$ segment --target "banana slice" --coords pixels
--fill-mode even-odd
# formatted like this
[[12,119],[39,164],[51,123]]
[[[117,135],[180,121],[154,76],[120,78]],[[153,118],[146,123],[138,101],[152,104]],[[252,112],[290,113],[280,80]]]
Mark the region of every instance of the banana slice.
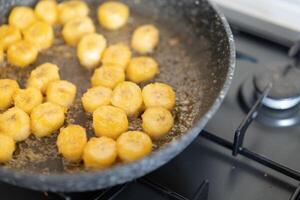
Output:
[[116,161],[117,155],[117,150],[116,143],[114,140],[107,137],[101,137],[99,138],[92,138],[90,139],[85,147],[83,155],[84,164],[86,168],[97,169],[101,169],[106,168],[110,166]]
[[142,123],[143,131],[145,132],[152,137],[152,138],[157,139],[163,136],[169,132],[172,129],[174,122],[172,115],[169,110],[166,109],[162,107],[153,107],[146,109],[146,110],[142,116]]
[[4,54],[3,49],[0,45],[0,65],[4,60]]
[[8,47],[13,44],[21,40],[22,38],[21,33],[19,29],[12,25],[3,25],[1,26],[0,27],[0,45],[2,46],[3,50],[7,50]]
[[7,53],[7,58],[9,63],[16,66],[23,68],[28,66],[36,61],[38,55],[38,51],[36,47],[28,41],[22,40],[13,44],[8,48]]
[[106,39],[101,35],[96,33],[92,33],[83,37],[78,44],[77,49],[77,56],[79,59],[80,64],[88,69],[92,69],[98,66],[99,66],[101,59],[103,53],[107,45]]
[[69,1],[63,2],[59,4],[58,8],[59,12],[59,19],[60,23],[64,24],[73,19],[77,17],[78,18],[82,18],[87,16],[89,12],[89,9],[87,5],[84,1],[75,0],[71,0]]
[[16,93],[19,88],[19,87],[18,83],[14,80],[8,79],[0,79],[0,110],[4,110],[8,108],[13,105],[13,97],[15,93]]
[[54,38],[54,33],[52,28],[49,24],[45,22],[44,22],[39,21],[35,22],[23,31],[24,39],[34,45],[39,50],[43,50],[48,48],[53,44]]
[[72,162],[76,162],[80,161],[83,153],[84,148],[87,142],[87,139],[86,130],[82,127],[78,125],[69,125],[65,128],[61,129],[56,142],[58,149],[59,153],[63,155],[63,157]]
[[73,46],[77,45],[81,38],[86,35],[95,32],[95,27],[92,20],[88,17],[83,17],[81,18],[76,18],[69,21],[64,25],[62,32],[63,37],[66,43]]
[[52,25],[56,24],[58,21],[58,8],[57,4],[55,0],[42,0],[44,1],[40,1],[36,4],[34,12],[35,12],[36,17],[40,20]]
[[28,27],[36,21],[36,17],[35,17],[33,9],[29,7],[21,6],[16,6],[18,7],[14,7],[11,12],[8,19],[9,24],[16,27],[17,28],[21,29],[21,30],[26,28]]
[[27,87],[33,87],[38,89],[43,93],[45,93],[47,88],[48,84],[52,82],[60,79],[59,73],[59,69],[57,65],[50,63],[45,63],[35,68],[37,69],[32,70],[29,78],[27,81]]
[[158,65],[156,61],[153,58],[149,57],[136,57],[131,60],[129,65],[127,68],[126,72],[129,79],[130,80],[136,83],[139,83],[151,80],[158,72]]
[[0,147],[1,145],[0,152],[0,162],[3,163],[7,162],[11,160],[14,152],[15,150],[15,144],[14,140],[10,137],[5,135],[0,134]]
[[122,161],[126,162],[130,162],[135,161],[144,157],[150,154],[152,150],[152,142],[150,137],[146,134],[142,132],[138,131],[130,131],[122,134],[117,140],[117,146],[118,156],[120,157]]
[[121,66],[123,70],[125,70],[130,61],[132,53],[131,52],[128,46],[122,43],[117,43],[119,44],[112,45],[110,46],[104,51],[102,59],[102,63],[105,65],[112,65],[110,64]]
[[101,106],[94,111],[93,116],[93,125],[95,133],[96,136],[101,137],[99,136],[104,136],[109,137],[115,139],[122,133],[128,130],[128,120],[125,112],[121,109],[111,106]]
[[117,86],[113,91],[112,99],[111,101],[112,105],[113,105],[122,109],[130,116],[134,116],[138,114],[141,110],[143,105],[141,90],[138,85],[132,82],[130,82],[126,81],[117,85]]
[[120,83],[125,81],[125,74],[123,70],[119,67],[117,66],[107,65],[103,65],[103,66],[95,70],[95,71],[91,79],[91,82],[93,86],[99,86],[99,85],[111,88],[113,89],[114,88]]
[[143,88],[142,93],[144,103],[147,108],[152,107],[163,107],[169,110],[172,110],[173,106],[174,108],[176,97],[175,93],[172,88],[172,87],[166,84],[162,83],[152,83],[154,84],[149,84]]
[[67,81],[63,80],[60,80],[52,82],[48,85],[46,92],[47,100],[49,102],[51,102],[61,106],[66,110],[71,106],[75,99],[76,95],[76,86],[73,84]]
[[98,20],[101,25],[105,28],[109,30],[115,30],[120,28],[126,24],[128,20],[129,16],[129,11],[130,13],[128,6],[120,2],[106,2],[99,6],[97,13],[98,13]]
[[51,135],[51,134],[57,130],[63,125],[65,116],[64,115],[64,111],[62,107],[56,104],[55,104],[48,102],[39,105],[33,109],[30,116],[31,116],[31,130],[34,135],[38,137],[43,137]]
[[151,53],[153,52],[159,41],[159,33],[158,29],[155,26],[151,25],[145,25],[138,27],[134,32],[132,37],[131,44],[132,48],[137,51],[137,52],[142,54]]
[[83,106],[86,112],[88,112],[93,113],[98,107],[111,104],[110,103],[112,94],[112,90],[109,88],[101,86],[100,86],[89,89],[86,93],[85,93],[81,99],[82,101]]
[[31,88],[17,90],[17,91],[14,96],[14,105],[21,109],[29,115],[33,108],[41,104],[43,100],[43,96],[40,90],[31,87]]
[[28,115],[24,111],[17,107],[14,107],[7,110],[7,111],[0,115],[0,134],[3,134],[9,136],[15,140],[16,141],[22,141],[29,137],[30,133],[30,119]]

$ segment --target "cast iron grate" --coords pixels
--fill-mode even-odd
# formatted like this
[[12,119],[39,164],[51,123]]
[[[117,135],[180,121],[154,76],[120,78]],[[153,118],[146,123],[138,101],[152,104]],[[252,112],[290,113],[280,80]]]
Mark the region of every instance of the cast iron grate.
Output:
[[80,200],[84,199],[89,200],[107,200],[130,199],[149,199],[162,200],[166,199],[173,200],[208,200],[209,182],[206,180],[202,181],[191,199],[187,198],[168,188],[164,186],[145,177],[143,177],[132,182],[102,190],[94,192],[86,193],[45,193],[46,199],[51,200]]
[[[259,113],[259,109],[262,105],[262,101],[269,93],[272,86],[270,83],[264,90],[253,105],[237,129],[236,129],[233,142],[227,140],[223,138],[213,134],[206,131],[202,131],[201,136],[232,151],[233,156],[241,155],[247,158],[257,162],[276,171],[296,180],[300,182],[300,173],[290,168],[272,160],[262,155],[252,151],[242,146],[243,144],[244,138],[248,128],[256,117],[257,117]],[[292,195],[289,200],[300,200],[300,183]]]

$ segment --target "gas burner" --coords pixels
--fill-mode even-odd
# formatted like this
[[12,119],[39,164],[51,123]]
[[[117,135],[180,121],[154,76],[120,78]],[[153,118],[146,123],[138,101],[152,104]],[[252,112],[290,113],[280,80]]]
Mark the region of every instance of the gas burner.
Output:
[[[299,124],[300,124],[300,108],[299,104],[297,104],[291,108],[289,109],[273,109],[269,107],[266,106],[266,103],[269,103],[269,99],[273,99],[269,97],[266,98],[264,98],[263,105],[259,110],[259,113],[256,119],[259,122],[268,126],[273,127],[284,127],[293,126]],[[246,80],[243,84],[240,89],[240,95],[241,101],[246,112],[248,112],[254,104],[257,99],[258,95],[261,92],[256,91],[259,90],[254,85],[253,77],[252,76]],[[285,101],[281,100],[280,99],[281,103]],[[278,104],[279,100],[275,103]],[[290,106],[292,103],[289,102]]]
[[263,90],[267,84],[272,83],[272,88],[270,92],[267,97],[262,101],[263,105],[272,109],[280,110],[284,110],[292,108],[296,106],[300,103],[300,69],[293,65],[289,65],[277,63],[264,68],[263,68],[255,74],[253,79],[253,83],[258,94],[261,94]]

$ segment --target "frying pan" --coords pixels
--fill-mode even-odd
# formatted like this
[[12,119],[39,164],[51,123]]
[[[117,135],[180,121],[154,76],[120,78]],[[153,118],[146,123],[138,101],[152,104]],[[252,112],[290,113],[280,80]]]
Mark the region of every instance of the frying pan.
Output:
[[[12,184],[37,190],[50,191],[61,191],[65,192],[95,190],[126,182],[142,176],[158,168],[174,157],[190,144],[217,110],[225,96],[232,80],[235,63],[235,52],[232,34],[224,16],[210,3],[205,0],[125,0],[131,9],[131,17],[127,26],[118,31],[106,31],[97,26],[97,31],[104,35],[111,44],[118,42],[128,42],[135,27],[147,23],[154,23],[161,32],[161,41],[153,56],[160,63],[160,74],[152,81],[164,82],[173,86],[177,95],[176,106],[173,112],[175,119],[175,124],[170,134],[155,142],[153,153],[149,156],[136,162],[125,164],[121,162],[108,169],[96,171],[86,171],[81,164],[68,163],[58,155],[55,143],[57,133],[50,137],[39,139],[32,137],[19,144],[12,161],[0,167],[0,180]],[[79,97],[91,86],[89,80],[92,73],[79,65],[75,55],[75,48],[65,45],[60,35],[60,27],[56,27],[56,39],[53,47],[40,53],[38,60],[31,67],[24,69],[18,69],[5,62],[0,69],[0,78],[13,78],[19,81],[20,85],[24,87],[27,78],[30,71],[40,64],[46,62],[56,63],[60,68],[61,77],[74,83],[78,88],[78,94],[75,104],[71,108],[66,117],[66,124],[75,123],[85,126],[90,138],[93,134],[90,115],[83,112]],[[36,2],[32,0],[0,0],[0,19],[5,23],[9,12],[14,5],[28,5],[33,6]],[[91,16],[97,24],[95,10],[102,1],[92,1],[87,1],[91,9]],[[140,130],[140,118],[130,119],[130,130]]]

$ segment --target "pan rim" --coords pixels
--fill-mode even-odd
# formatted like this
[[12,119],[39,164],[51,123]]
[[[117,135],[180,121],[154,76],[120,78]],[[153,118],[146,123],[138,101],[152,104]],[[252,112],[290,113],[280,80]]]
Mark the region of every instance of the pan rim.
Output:
[[[85,171],[74,174],[70,173],[44,174],[37,172],[25,171],[18,171],[4,167],[0,167],[0,180],[15,185],[21,186],[35,190],[39,190],[57,192],[75,192],[88,191],[108,187],[126,182],[142,176],[154,170],[163,165],[176,156],[192,142],[201,132],[201,131],[207,123],[216,112],[224,99],[230,87],[233,78],[236,61],[234,39],[229,25],[224,15],[217,7],[214,2],[207,0],[207,1],[212,9],[219,18],[224,28],[229,44],[228,70],[225,81],[222,88],[214,102],[207,112],[195,123],[193,127],[180,137],[167,144],[158,151],[153,152],[152,154],[136,162],[123,165],[117,165],[105,170],[90,172]],[[143,170],[139,170],[142,166]]]

